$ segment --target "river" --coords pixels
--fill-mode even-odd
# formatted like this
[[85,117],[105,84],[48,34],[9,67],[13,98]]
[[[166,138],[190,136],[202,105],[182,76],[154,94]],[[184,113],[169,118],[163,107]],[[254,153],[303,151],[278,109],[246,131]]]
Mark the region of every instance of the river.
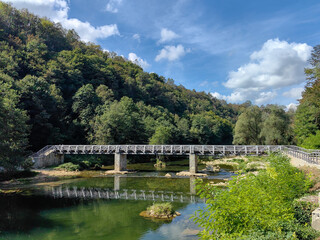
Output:
[[[150,239],[154,240],[161,239],[197,239],[196,233],[200,230],[190,218],[195,211],[205,206],[202,200],[193,195],[194,191],[194,179],[185,177],[175,177],[175,172],[188,169],[188,160],[170,162],[165,169],[155,169],[151,163],[135,164],[129,164],[128,168],[140,170],[135,173],[118,176],[98,176],[87,178],[68,179],[41,185],[26,186],[23,195],[0,197],[0,239],[15,240],[82,240],[100,240],[104,239],[111,240],[139,240]],[[171,221],[153,220],[140,217],[139,213],[155,202],[172,201],[175,210],[182,214]],[[218,182],[230,177],[233,173],[223,170],[221,172],[210,175],[206,181],[213,181]],[[163,177],[167,173],[172,173],[172,178]]]

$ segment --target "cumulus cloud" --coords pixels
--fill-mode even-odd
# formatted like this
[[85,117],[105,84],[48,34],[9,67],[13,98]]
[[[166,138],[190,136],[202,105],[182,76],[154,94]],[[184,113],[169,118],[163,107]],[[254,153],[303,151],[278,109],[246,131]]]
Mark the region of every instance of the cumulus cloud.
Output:
[[156,55],[155,61],[159,61],[163,59],[166,59],[170,61],[174,61],[177,60],[182,57],[187,53],[191,51],[188,49],[186,49],[180,44],[176,46],[166,46],[161,50],[157,56]]
[[134,63],[140,66],[144,69],[150,66],[150,64],[148,64],[148,62],[139,57],[134,53],[129,53],[128,57],[128,61],[129,60]]
[[118,8],[119,6],[122,2],[122,0],[109,0],[109,1],[106,6],[105,10],[112,13],[117,13],[119,11]]
[[275,91],[271,91],[261,92],[255,90],[257,89],[243,89],[232,92],[230,95],[223,95],[217,92],[211,93],[212,96],[219,99],[225,100],[229,102],[236,103],[244,102],[248,100],[253,100],[256,104],[260,105],[271,101],[275,96],[276,98],[277,94]]
[[166,28],[162,28],[161,33],[161,37],[159,41],[159,43],[163,43],[168,42],[179,37],[179,35],[178,35],[174,32]]
[[296,87],[298,88],[293,88],[288,91],[284,92],[282,95],[286,97],[294,98],[295,99],[300,99],[301,97],[301,95],[304,89],[303,87]]
[[[263,104],[268,102],[277,96],[277,91],[283,91],[284,86],[285,88],[292,87],[305,81],[304,68],[308,65],[307,61],[309,58],[311,53],[312,47],[304,43],[290,43],[276,39],[272,39],[265,42],[260,50],[252,53],[250,57],[250,62],[238,68],[237,71],[230,71],[228,79],[223,85],[233,90],[230,96],[219,96],[220,98],[225,99],[231,102],[239,102],[247,100],[253,100],[257,104]],[[301,94],[301,88],[294,88],[282,94],[285,96],[295,98]]]
[[297,109],[298,104],[292,103],[288,104],[286,107],[286,111],[290,111],[290,110],[294,111],[298,110]]
[[61,23],[64,28],[70,29],[74,29],[79,35],[82,40],[88,42],[94,42],[100,38],[105,38],[109,37],[113,35],[120,35],[116,24],[106,25],[96,27],[92,26],[88,21],[84,22],[77,19],[68,17],[69,7],[67,0],[6,0],[6,2],[12,3],[13,6],[19,9],[27,8],[31,12],[36,14],[42,17],[47,17],[53,21]]

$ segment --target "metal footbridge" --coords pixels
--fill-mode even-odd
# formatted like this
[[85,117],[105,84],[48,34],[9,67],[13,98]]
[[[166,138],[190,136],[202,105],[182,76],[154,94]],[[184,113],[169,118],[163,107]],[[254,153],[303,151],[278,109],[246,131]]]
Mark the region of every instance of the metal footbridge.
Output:
[[30,156],[34,163],[34,168],[45,167],[63,162],[64,155],[84,154],[91,155],[99,155],[103,154],[114,155],[115,163],[115,171],[122,171],[126,169],[127,156],[130,155],[184,155],[189,156],[190,162],[190,172],[193,173],[197,172],[197,156],[225,156],[230,155],[234,156],[245,155],[265,155],[274,152],[281,152],[286,154],[306,161],[311,163],[320,164],[320,150],[309,150],[299,147],[291,145],[141,145],[137,144],[135,145],[49,145]]

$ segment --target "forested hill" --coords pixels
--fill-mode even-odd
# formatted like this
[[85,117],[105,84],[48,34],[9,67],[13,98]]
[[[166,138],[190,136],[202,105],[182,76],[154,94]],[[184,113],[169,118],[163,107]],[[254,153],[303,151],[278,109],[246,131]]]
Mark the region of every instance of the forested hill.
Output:
[[15,144],[15,148],[26,145],[34,151],[48,144],[72,143],[76,144],[87,143],[107,144],[124,143],[152,143],[156,144],[177,143],[227,144],[232,142],[232,128],[239,113],[246,105],[232,105],[216,99],[205,93],[187,89],[180,85],[176,85],[172,79],[167,79],[154,73],[145,73],[141,67],[114,53],[103,51],[100,46],[82,42],[75,31],[63,29],[60,25],[34,15],[25,10],[19,11],[9,5],[0,2],[0,89],[2,93],[0,97],[0,125],[6,126],[6,130],[0,128],[0,137],[9,138],[2,141],[9,145]]

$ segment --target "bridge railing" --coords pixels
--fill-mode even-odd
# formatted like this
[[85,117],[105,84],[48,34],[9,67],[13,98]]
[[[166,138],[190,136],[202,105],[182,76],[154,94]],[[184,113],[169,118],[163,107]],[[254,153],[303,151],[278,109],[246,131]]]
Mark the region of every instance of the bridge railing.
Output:
[[190,154],[207,155],[228,155],[232,154],[236,155],[243,154],[253,154],[257,155],[266,153],[268,152],[281,151],[282,146],[274,145],[206,145],[56,145],[54,146],[56,153],[61,154],[113,154],[117,153],[124,154],[151,154],[174,155],[186,155]]
[[283,150],[286,154],[296,158],[301,159],[309,163],[316,164],[320,164],[320,151],[318,150],[313,150],[305,149],[300,147],[294,146],[286,146],[282,148],[284,149]]
[[191,154],[204,155],[256,155],[266,154],[270,152],[283,152],[289,155],[306,161],[312,163],[320,164],[320,150],[312,150],[290,145],[286,146],[282,145],[48,145],[36,153],[30,156],[34,159],[39,158],[50,151],[53,151],[57,154],[132,154],[137,155],[141,154],[152,155],[187,155]]
[[45,153],[51,149],[56,149],[55,146],[56,145],[48,145],[44,147],[37,152],[32,154],[33,155],[31,155],[28,157],[35,158],[33,157],[38,157]]

